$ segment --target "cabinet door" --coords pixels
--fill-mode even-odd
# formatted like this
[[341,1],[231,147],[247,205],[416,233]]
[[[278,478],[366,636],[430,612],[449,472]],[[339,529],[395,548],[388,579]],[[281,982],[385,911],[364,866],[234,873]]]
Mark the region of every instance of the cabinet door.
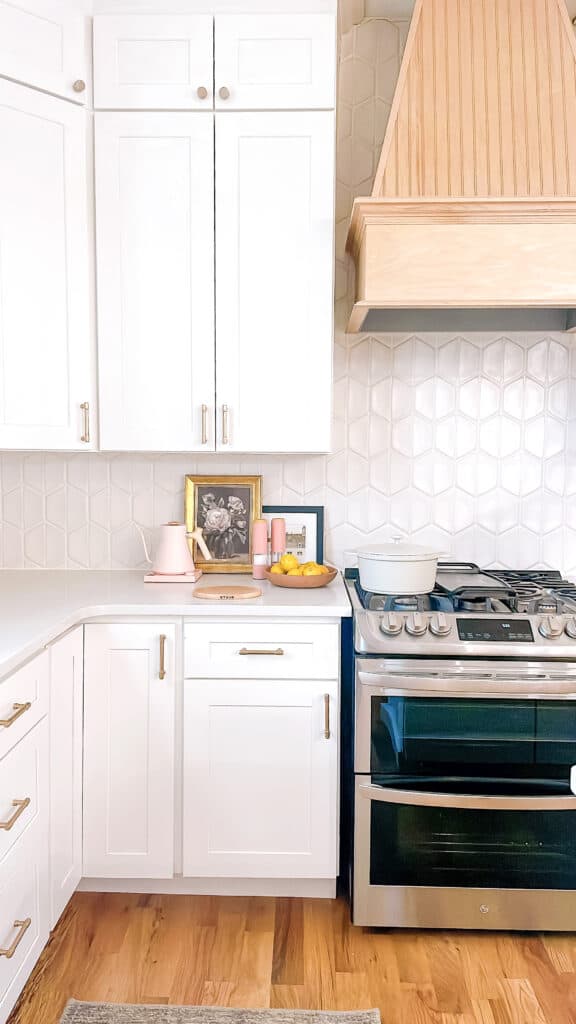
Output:
[[[253,682],[185,680],[184,731],[183,873],[191,877],[335,877],[337,873],[337,683],[266,680]],[[327,698],[329,705],[329,737],[325,736]]]
[[90,402],[91,348],[88,289],[87,198],[85,112],[72,105],[12,83],[0,81],[0,134],[3,152],[10,157],[0,159],[0,370],[0,448],[59,449],[86,448],[83,403]]
[[51,873],[51,928],[54,926],[77,887],[82,873],[82,776],[83,682],[83,627],[79,627],[50,648],[50,851]]
[[162,623],[91,625],[85,626],[84,833],[83,875],[91,877],[166,878],[173,875],[174,847],[174,684],[175,625]]
[[0,0],[0,75],[56,94],[79,103],[85,102],[87,70],[86,33],[84,16],[58,0]]
[[217,400],[217,450],[269,452],[324,452],[330,449],[332,356],[333,338],[334,117],[330,112],[283,113],[216,115],[216,176],[217,242],[216,246]]
[[124,15],[97,15],[94,19],[94,102],[96,108],[151,109],[200,109],[213,106],[213,15],[128,14]]
[[334,14],[218,14],[215,19],[215,106],[250,109],[332,109],[335,105],[336,40],[336,20]]
[[209,114],[96,114],[96,182],[99,351],[101,448],[111,450],[206,451],[214,448],[214,280],[213,117]]

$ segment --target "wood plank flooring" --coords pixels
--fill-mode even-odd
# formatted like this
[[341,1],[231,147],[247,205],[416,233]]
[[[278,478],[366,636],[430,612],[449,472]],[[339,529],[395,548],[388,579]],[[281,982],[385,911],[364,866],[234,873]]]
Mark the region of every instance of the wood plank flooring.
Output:
[[9,1024],[56,1024],[68,997],[96,1001],[340,1009],[380,1007],[383,1024],[576,1024],[576,935],[550,935],[450,932],[389,932],[351,927],[344,901],[283,899],[76,894],[53,936]]

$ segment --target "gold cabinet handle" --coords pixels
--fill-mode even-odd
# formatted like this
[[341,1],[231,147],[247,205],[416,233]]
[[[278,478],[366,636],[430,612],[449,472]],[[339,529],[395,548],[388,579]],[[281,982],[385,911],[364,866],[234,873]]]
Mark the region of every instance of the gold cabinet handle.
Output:
[[5,957],[10,960],[14,955],[24,936],[31,924],[31,918],[27,918],[23,920],[15,920],[13,923],[13,927],[19,929],[19,933],[18,934],[10,946],[4,949],[0,948],[0,957]]
[[330,694],[324,694],[324,738],[328,740],[331,736],[330,721]]
[[30,798],[24,798],[26,799],[12,801],[12,806],[16,808],[11,817],[6,821],[0,823],[0,830],[10,831],[16,823],[19,818],[31,802]]
[[202,425],[201,428],[201,441],[202,445],[207,444],[208,440],[207,422],[208,406],[204,403],[201,408]]
[[14,713],[9,717],[5,719],[0,719],[0,726],[8,728],[16,722],[25,712],[29,710],[32,706],[30,702],[24,703],[13,703],[13,709]]
[[283,656],[286,652],[281,648],[267,650],[263,649],[249,649],[244,647],[237,652],[241,656],[253,656],[251,655],[260,656]]
[[197,89],[197,95],[199,99],[204,100],[208,97],[208,89],[204,86],[199,86]]
[[84,402],[79,406],[83,412],[84,430],[80,440],[84,443],[90,443],[90,407],[89,402]]
[[223,445],[228,445],[229,441],[229,409],[228,405],[222,405],[222,441]]
[[224,86],[222,86],[219,90],[219,97],[223,100],[228,100],[230,97],[230,91],[228,87]]
[[84,80],[79,79],[73,82],[73,89],[76,93],[80,93],[84,92],[86,88],[86,84]]
[[166,635],[160,635],[160,655],[159,678],[160,680],[164,680],[166,676],[165,662],[165,658],[166,642],[167,638]]

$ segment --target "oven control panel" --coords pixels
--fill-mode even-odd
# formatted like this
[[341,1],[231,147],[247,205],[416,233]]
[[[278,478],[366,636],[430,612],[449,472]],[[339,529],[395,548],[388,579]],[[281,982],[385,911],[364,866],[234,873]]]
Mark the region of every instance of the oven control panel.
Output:
[[485,618],[456,618],[459,639],[465,641],[496,643],[517,643],[534,642],[534,636],[530,620]]

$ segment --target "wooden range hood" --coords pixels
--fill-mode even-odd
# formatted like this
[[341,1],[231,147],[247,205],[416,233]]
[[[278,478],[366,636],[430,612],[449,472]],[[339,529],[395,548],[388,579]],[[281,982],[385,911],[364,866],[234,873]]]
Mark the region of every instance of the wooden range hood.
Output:
[[356,265],[356,298],[348,331],[576,330],[576,38],[563,0],[417,0],[371,198],[355,199],[347,245]]

